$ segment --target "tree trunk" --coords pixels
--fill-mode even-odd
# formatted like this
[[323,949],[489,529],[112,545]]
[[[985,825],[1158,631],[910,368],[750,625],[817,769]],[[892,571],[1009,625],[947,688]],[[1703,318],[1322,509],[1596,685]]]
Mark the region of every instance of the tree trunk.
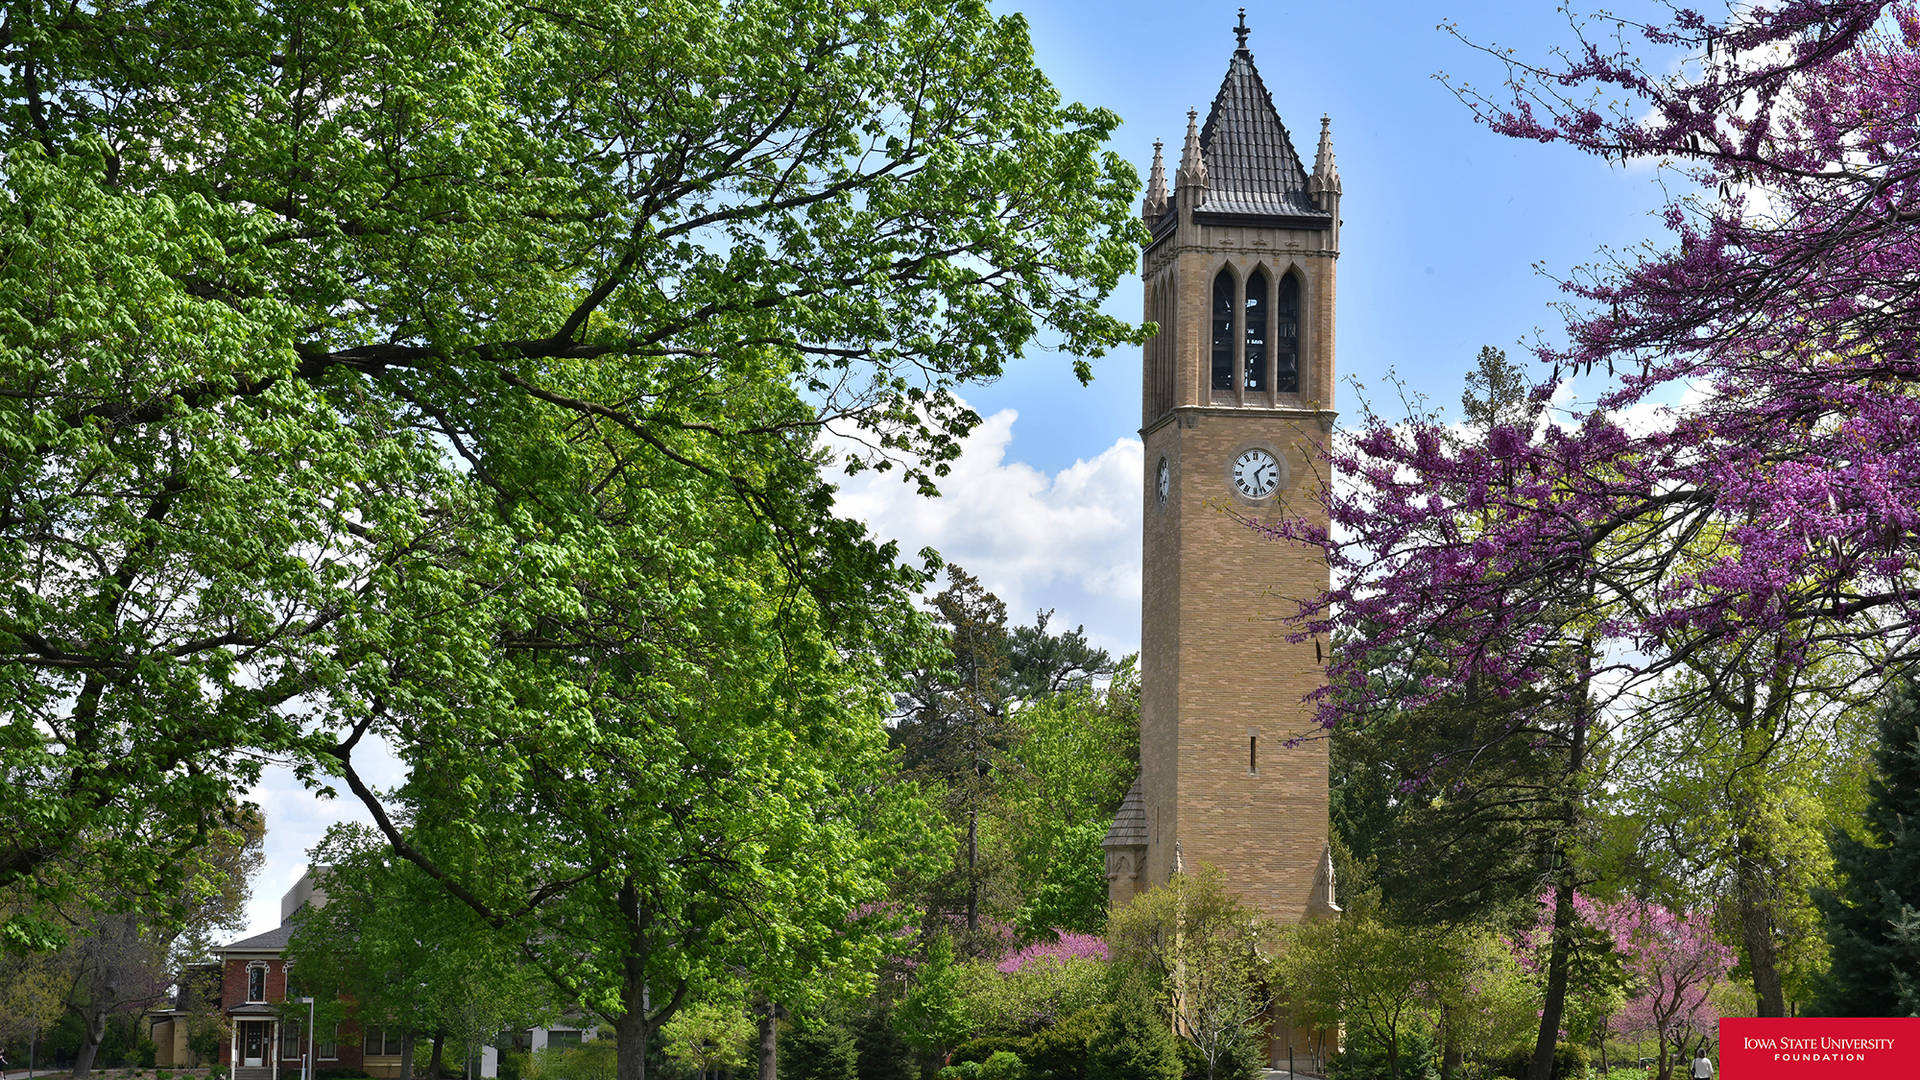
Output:
[[645,1058],[650,1032],[644,1000],[644,988],[636,995],[630,988],[623,991],[625,1010],[614,1025],[616,1044],[616,1080],[646,1080]]
[[971,940],[971,935],[978,931],[979,907],[978,851],[977,806],[970,805],[969,810],[967,845],[968,871],[968,897],[966,917],[966,925],[970,936],[969,949],[978,948],[978,943]]
[[1572,922],[1574,915],[1571,884],[1563,880],[1554,890],[1553,933],[1545,995],[1535,1050],[1527,1071],[1527,1080],[1550,1080],[1559,1029],[1564,1012],[1569,975],[1569,958]]
[[[1574,873],[1567,854],[1581,814],[1581,795],[1571,788],[1565,793],[1564,832],[1556,841],[1557,877],[1554,889],[1553,935],[1541,1019],[1535,1050],[1527,1072],[1527,1080],[1549,1080],[1566,1002],[1572,941]],[[1589,723],[1588,677],[1584,675],[1576,685],[1566,778],[1568,785],[1576,784],[1584,767],[1586,735]],[[1583,666],[1590,668],[1594,644],[1589,636],[1583,656]]]
[[435,1032],[433,1037],[429,1062],[427,1066],[427,1076],[432,1080],[440,1080],[443,1074],[443,1057],[445,1038],[444,1032]]
[[1783,991],[1778,965],[1771,906],[1768,901],[1765,874],[1754,856],[1753,844],[1748,834],[1743,830],[1736,843],[1735,892],[1742,944],[1757,997],[1757,1015],[1761,1017],[1785,1017],[1785,1008]]
[[400,1080],[412,1080],[413,1051],[414,1035],[411,1029],[403,1028],[402,1039],[400,1069]]
[[107,1017],[103,1010],[90,1013],[80,1012],[84,1030],[84,1037],[77,1051],[73,1071],[74,1080],[85,1080],[89,1076],[98,1051],[104,1039]]
[[1441,1074],[1444,1080],[1455,1080],[1460,1075],[1464,1059],[1464,1051],[1459,1038],[1458,1026],[1453,1015],[1453,1007],[1448,1007],[1442,1011],[1443,1030],[1444,1034]]
[[758,1008],[758,1080],[777,1080],[777,1050],[778,1022],[783,1011],[775,1002],[764,1002]]

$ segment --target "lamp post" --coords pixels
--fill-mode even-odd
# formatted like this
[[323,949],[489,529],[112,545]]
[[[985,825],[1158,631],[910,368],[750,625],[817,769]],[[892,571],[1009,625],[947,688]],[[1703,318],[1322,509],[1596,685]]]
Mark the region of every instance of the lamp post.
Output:
[[308,1044],[307,1051],[303,1065],[302,1080],[313,1080],[315,1033],[314,1025],[315,1011],[315,999],[310,996],[298,998],[298,1000],[309,1005]]

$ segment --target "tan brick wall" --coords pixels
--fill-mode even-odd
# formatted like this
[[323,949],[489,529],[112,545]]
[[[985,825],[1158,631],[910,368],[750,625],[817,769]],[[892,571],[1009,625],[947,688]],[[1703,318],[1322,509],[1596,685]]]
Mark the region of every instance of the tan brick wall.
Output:
[[[1265,539],[1234,516],[1267,520],[1298,512],[1325,523],[1316,492],[1326,466],[1314,458],[1325,441],[1333,398],[1335,259],[1331,235],[1323,231],[1194,225],[1183,217],[1177,231],[1148,250],[1144,262],[1149,276],[1172,267],[1179,308],[1173,329],[1176,408],[1145,427],[1142,636],[1142,777],[1149,829],[1146,882],[1162,884],[1173,870],[1175,843],[1187,871],[1212,862],[1247,900],[1278,921],[1295,922],[1305,913],[1327,839],[1328,770],[1325,740],[1313,738],[1289,748],[1288,740],[1315,733],[1306,697],[1324,683],[1324,667],[1312,642],[1288,642],[1294,605],[1327,587],[1327,567],[1319,551]],[[1302,384],[1300,393],[1230,406],[1211,405],[1209,300],[1213,276],[1229,261],[1243,276],[1259,265],[1279,273],[1291,268],[1302,277]],[[1232,491],[1229,462],[1249,445],[1268,445],[1284,458],[1288,475],[1278,496],[1251,504]],[[1155,478],[1162,455],[1172,468],[1171,498],[1161,507]],[[1249,773],[1249,734],[1258,739],[1258,772]]]

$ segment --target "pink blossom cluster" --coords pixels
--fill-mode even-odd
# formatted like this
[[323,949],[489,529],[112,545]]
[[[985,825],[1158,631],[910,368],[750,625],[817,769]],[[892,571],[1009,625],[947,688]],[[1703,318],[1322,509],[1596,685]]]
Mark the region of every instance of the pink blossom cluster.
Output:
[[[1619,1035],[1652,1033],[1675,1045],[1689,1035],[1713,1032],[1720,1017],[1710,998],[1715,987],[1726,981],[1736,962],[1735,951],[1713,937],[1711,909],[1679,914],[1661,905],[1629,897],[1607,903],[1576,893],[1572,901],[1577,918],[1604,933],[1627,974],[1627,1003],[1609,1019],[1610,1028]],[[1517,960],[1530,972],[1542,971],[1552,935],[1552,893],[1540,896],[1540,913],[1534,926],[1512,942]]]
[[1063,965],[1073,960],[1086,959],[1105,961],[1109,956],[1107,945],[1103,938],[1055,928],[1053,940],[1043,939],[1031,943],[1006,956],[995,968],[1002,974],[1013,974],[1035,964]]

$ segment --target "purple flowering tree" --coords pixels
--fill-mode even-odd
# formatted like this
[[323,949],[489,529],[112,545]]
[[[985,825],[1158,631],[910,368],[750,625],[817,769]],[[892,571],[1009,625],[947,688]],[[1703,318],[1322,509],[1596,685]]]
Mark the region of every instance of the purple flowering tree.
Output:
[[1583,922],[1604,932],[1627,970],[1629,994],[1624,1005],[1611,1019],[1611,1030],[1622,1035],[1654,1033],[1660,1044],[1657,1080],[1669,1080],[1674,1060],[1683,1058],[1687,1044],[1714,1031],[1720,1016],[1711,999],[1714,988],[1726,980],[1735,962],[1733,950],[1714,939],[1711,910],[1678,914],[1661,905],[1629,898],[1605,904],[1581,895],[1575,903]]
[[[1804,672],[1815,659],[1839,681],[1885,671],[1913,655],[1920,628],[1920,393],[1920,21],[1914,2],[1787,0],[1737,7],[1721,22],[1684,9],[1662,26],[1607,18],[1575,20],[1572,44],[1536,63],[1488,48],[1508,69],[1504,92],[1457,91],[1479,120],[1508,136],[1569,145],[1612,161],[1667,161],[1687,181],[1664,215],[1672,240],[1569,276],[1566,340],[1537,347],[1546,368],[1532,398],[1544,409],[1569,382],[1588,399],[1538,422],[1496,416],[1478,438],[1463,439],[1439,418],[1366,413],[1332,450],[1331,532],[1293,521],[1274,533],[1326,547],[1336,585],[1305,609],[1298,631],[1368,644],[1335,652],[1320,718],[1328,726],[1366,714],[1369,656],[1396,649],[1432,657],[1404,705],[1485,693],[1514,700],[1505,730],[1522,733],[1540,716],[1574,716],[1580,730],[1658,698],[1662,679],[1710,654],[1737,657],[1749,669]],[[1556,883],[1556,926],[1570,928],[1571,877]],[[1545,1016],[1532,1074],[1545,1077],[1554,1018]]]
[[[1590,677],[1656,675],[1711,642],[1788,638],[1770,664],[1799,665],[1814,648],[1870,646],[1876,665],[1911,653],[1920,627],[1920,596],[1914,590],[1920,496],[1920,272],[1920,15],[1913,4],[1791,0],[1718,27],[1684,11],[1670,27],[1622,26],[1610,46],[1583,39],[1554,66],[1511,65],[1509,102],[1460,91],[1482,119],[1504,134],[1569,144],[1607,156],[1680,160],[1698,186],[1667,209],[1674,246],[1572,277],[1567,344],[1539,348],[1552,373],[1533,392],[1542,403],[1573,373],[1611,375],[1594,404],[1543,426],[1499,420],[1479,439],[1462,441],[1438,418],[1366,414],[1333,456],[1349,483],[1331,492],[1333,536],[1295,522],[1276,531],[1328,547],[1337,586],[1309,610],[1305,633],[1366,626],[1372,640],[1420,641],[1455,661],[1422,687],[1430,700],[1474,682],[1507,691],[1555,680],[1566,651],[1542,647],[1577,619],[1597,636]],[[1630,31],[1654,54],[1676,49],[1693,60],[1674,76],[1623,44]],[[1333,662],[1335,685],[1361,686],[1363,656],[1350,651]],[[1594,108],[1580,88],[1630,94],[1613,112]],[[1324,697],[1323,722],[1364,704],[1338,692]]]

